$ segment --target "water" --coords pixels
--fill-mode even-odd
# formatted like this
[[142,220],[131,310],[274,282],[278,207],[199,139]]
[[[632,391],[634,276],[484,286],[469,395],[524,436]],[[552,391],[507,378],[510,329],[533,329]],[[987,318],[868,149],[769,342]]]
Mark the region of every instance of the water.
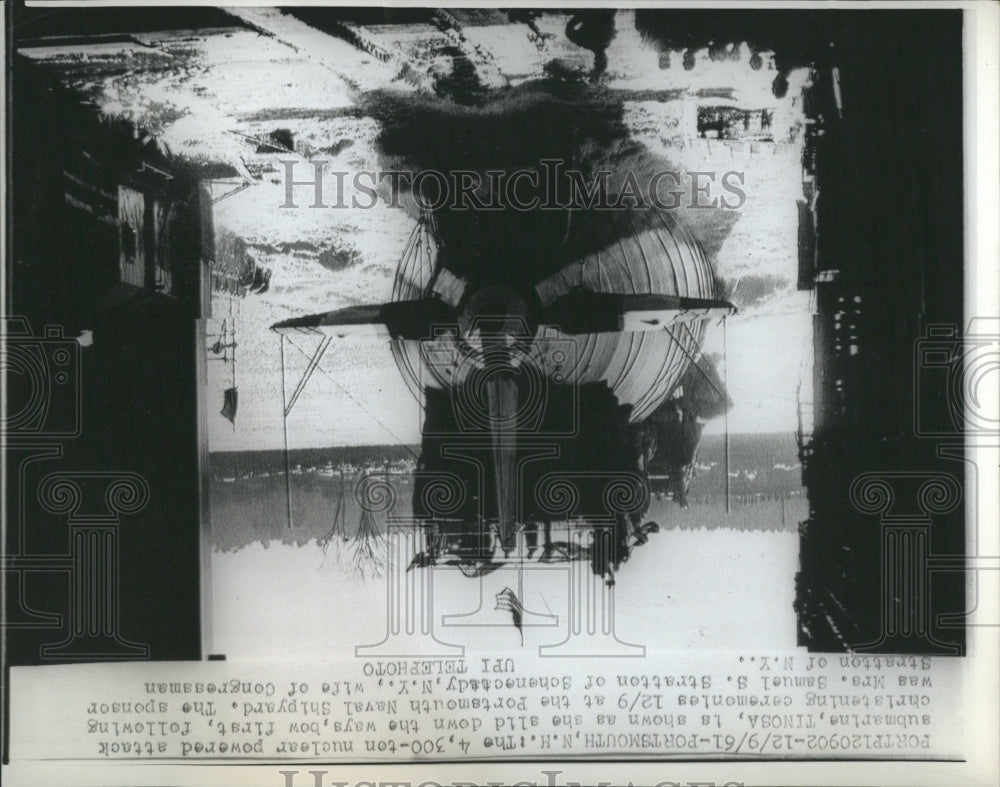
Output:
[[[211,486],[212,540],[217,549],[228,552],[258,541],[266,546],[276,542],[301,545],[314,541],[350,540],[356,533],[362,514],[355,489],[364,472],[386,476],[394,492],[394,503],[376,515],[377,524],[383,527],[386,513],[407,519],[411,512],[412,483],[409,475],[415,460],[415,449],[405,446],[366,446],[297,450],[289,453],[290,474],[286,485],[284,454],[278,451],[213,454]],[[691,483],[688,509],[682,509],[663,493],[666,484],[655,479],[651,480],[651,503],[646,518],[657,521],[663,529],[732,528],[743,530],[792,530],[808,515],[794,434],[763,434],[759,435],[733,435],[730,439],[730,480],[733,514],[725,514],[724,443],[722,436],[705,436],[699,453],[696,473]],[[291,502],[291,526],[287,514]]]

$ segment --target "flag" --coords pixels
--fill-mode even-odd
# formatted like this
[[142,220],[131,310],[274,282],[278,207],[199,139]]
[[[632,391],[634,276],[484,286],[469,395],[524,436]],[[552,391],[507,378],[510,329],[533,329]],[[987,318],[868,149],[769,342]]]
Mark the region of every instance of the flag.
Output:
[[238,405],[238,393],[236,387],[225,389],[224,396],[224,404],[220,414],[234,424]]

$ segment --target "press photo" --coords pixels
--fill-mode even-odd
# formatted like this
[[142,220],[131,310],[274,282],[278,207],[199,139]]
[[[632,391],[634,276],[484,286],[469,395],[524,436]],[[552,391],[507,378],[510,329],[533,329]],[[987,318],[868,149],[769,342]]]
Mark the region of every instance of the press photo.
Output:
[[[7,331],[25,346],[64,341],[81,360],[81,435],[65,451],[135,470],[149,486],[144,512],[100,567],[120,578],[119,614],[130,620],[154,603],[161,622],[126,638],[110,621],[86,647],[170,657],[281,658],[517,651],[569,656],[592,645],[613,656],[691,649],[963,654],[966,599],[965,452],[970,397],[956,380],[977,341],[963,334],[962,12],[956,11],[240,7],[21,11],[12,35],[13,313],[25,317]],[[30,573],[14,573],[24,615],[43,607]],[[24,465],[29,485],[45,462]],[[49,415],[26,411],[43,432]]]

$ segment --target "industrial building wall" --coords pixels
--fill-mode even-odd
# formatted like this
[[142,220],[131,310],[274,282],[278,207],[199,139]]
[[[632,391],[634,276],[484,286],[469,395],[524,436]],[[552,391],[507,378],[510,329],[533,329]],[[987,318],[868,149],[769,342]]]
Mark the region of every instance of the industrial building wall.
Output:
[[[41,389],[14,389],[13,394],[40,401],[37,419],[8,434],[6,554],[15,558],[3,576],[11,605],[7,665],[124,658],[200,659],[200,464],[196,370],[200,344],[197,220],[187,223],[193,237],[170,244],[184,289],[173,297],[149,285],[143,266],[148,248],[166,248],[144,242],[145,200],[140,184],[124,185],[133,169],[129,150],[119,148],[114,129],[80,122],[88,117],[23,62],[15,60],[12,82],[11,188],[18,195],[9,227],[7,315],[19,318],[7,328],[8,350],[39,361]],[[72,613],[74,573],[80,570],[75,538],[81,518],[109,516],[108,549],[99,561],[112,603],[93,620],[78,621]],[[81,495],[78,509],[56,511],[36,492],[47,479],[65,478]],[[123,260],[119,217],[132,220],[136,259]],[[123,483],[136,497],[124,505],[104,486]],[[78,637],[73,629],[82,623],[101,629],[101,637]],[[91,173],[81,172],[79,162],[88,158],[95,162]],[[11,326],[32,331],[12,336]],[[134,266],[135,276],[120,274]]]

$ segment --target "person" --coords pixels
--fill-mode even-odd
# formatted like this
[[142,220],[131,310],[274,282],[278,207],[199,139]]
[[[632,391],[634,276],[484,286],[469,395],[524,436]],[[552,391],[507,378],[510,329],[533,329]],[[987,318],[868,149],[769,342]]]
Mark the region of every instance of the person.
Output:
[[572,15],[566,26],[566,34],[570,41],[594,53],[594,64],[590,78],[596,78],[604,74],[608,65],[607,49],[615,36],[615,10],[589,9],[578,11]]

